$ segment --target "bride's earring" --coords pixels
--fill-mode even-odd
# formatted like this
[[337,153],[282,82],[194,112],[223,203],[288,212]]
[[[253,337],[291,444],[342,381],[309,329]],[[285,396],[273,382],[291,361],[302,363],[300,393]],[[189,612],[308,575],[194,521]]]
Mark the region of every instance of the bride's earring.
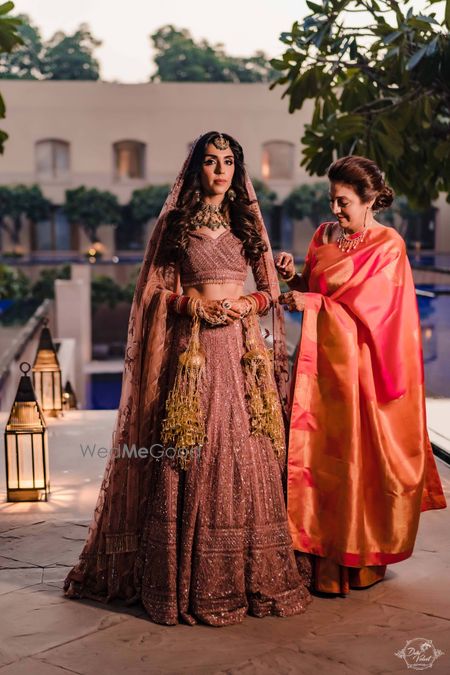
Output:
[[236,194],[234,190],[230,188],[227,192],[227,196],[229,200],[233,202],[235,200],[236,196]]
[[201,193],[199,189],[195,190],[194,195],[196,203],[199,203],[201,200]]

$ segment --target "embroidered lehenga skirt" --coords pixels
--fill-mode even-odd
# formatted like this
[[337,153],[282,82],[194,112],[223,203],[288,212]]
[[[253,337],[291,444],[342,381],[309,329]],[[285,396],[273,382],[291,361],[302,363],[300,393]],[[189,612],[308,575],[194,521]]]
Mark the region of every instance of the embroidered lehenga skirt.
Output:
[[[143,605],[152,621],[175,625],[179,620],[192,624],[198,621],[217,626],[240,622],[247,613],[260,617],[270,615],[287,616],[303,612],[311,598],[297,568],[287,524],[282,481],[283,463],[275,457],[271,442],[267,437],[251,435],[241,358],[244,352],[243,327],[239,320],[230,325],[217,327],[201,326],[200,341],[206,360],[201,399],[206,421],[207,441],[186,472],[180,469],[174,460],[165,456],[154,462],[148,505],[135,567],[135,579]],[[186,349],[191,331],[190,319],[177,316],[169,381],[174,381],[179,354]]]

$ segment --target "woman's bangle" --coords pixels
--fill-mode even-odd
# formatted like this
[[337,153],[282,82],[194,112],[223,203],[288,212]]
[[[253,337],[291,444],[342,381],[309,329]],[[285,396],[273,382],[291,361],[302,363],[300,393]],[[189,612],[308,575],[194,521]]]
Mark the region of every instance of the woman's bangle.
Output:
[[173,293],[168,297],[168,304],[169,308],[173,310],[176,314],[183,315],[194,316],[198,314],[198,308],[200,304],[200,299],[184,295],[180,295]]
[[241,319],[246,317],[247,316],[251,313],[255,313],[256,309],[256,301],[248,296],[241,296],[240,300],[244,300],[247,306],[240,314]]
[[246,311],[246,316],[249,314],[257,314],[258,312],[258,302],[256,298],[251,294],[244,296],[246,301],[249,303],[249,309],[247,313]]
[[295,270],[294,272],[291,276],[287,278],[283,278],[283,282],[284,281],[287,283],[291,282],[297,275],[297,273]]

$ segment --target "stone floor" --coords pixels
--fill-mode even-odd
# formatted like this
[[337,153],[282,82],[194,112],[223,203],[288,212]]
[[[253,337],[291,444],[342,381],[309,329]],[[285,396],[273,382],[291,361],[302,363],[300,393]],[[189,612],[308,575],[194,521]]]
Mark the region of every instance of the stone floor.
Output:
[[[112,411],[74,411],[62,420],[49,420],[49,440],[52,489],[50,501],[46,503],[7,504],[4,493],[0,494],[0,675],[63,675],[69,673],[96,675],[100,672],[136,674],[233,674],[248,675],[314,673],[320,671],[328,674],[407,673],[407,664],[395,655],[408,641],[417,638],[432,640],[435,648],[444,652],[432,665],[435,675],[450,673],[450,579],[449,510],[423,513],[414,557],[390,568],[385,581],[369,590],[353,591],[348,598],[316,598],[304,615],[284,619],[247,617],[242,625],[219,628],[181,625],[166,627],[151,623],[140,609],[126,609],[118,604],[104,606],[90,601],[75,601],[64,598],[61,590],[63,578],[77,558],[83,543],[95,501],[105,461],[95,453],[100,446],[108,446],[114,419]],[[448,500],[450,496],[450,468],[438,461]],[[3,453],[1,448],[0,488],[5,489]],[[0,416],[0,428],[3,432],[6,415]],[[80,444],[94,451],[81,453]]]

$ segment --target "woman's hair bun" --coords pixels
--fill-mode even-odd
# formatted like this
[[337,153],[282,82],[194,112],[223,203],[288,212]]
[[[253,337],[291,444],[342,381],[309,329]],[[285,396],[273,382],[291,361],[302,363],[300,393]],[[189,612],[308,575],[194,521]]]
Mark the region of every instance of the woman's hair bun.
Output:
[[383,209],[388,208],[392,205],[394,197],[394,193],[392,189],[388,185],[384,185],[381,191],[377,196],[373,205],[372,210],[377,211]]

